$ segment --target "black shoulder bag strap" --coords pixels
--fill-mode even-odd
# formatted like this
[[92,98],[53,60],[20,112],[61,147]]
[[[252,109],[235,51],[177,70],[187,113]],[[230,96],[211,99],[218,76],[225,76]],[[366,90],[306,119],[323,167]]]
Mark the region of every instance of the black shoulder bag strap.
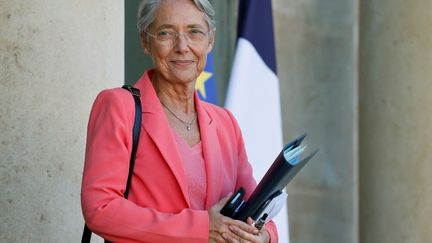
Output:
[[[131,155],[128,175],[126,187],[124,194],[124,196],[127,200],[130,189],[132,176],[135,162],[136,153],[138,145],[141,125],[142,111],[141,103],[140,98],[140,90],[130,85],[123,85],[122,88],[128,90],[132,95],[134,99],[135,105],[135,116],[133,128],[133,143]],[[85,224],[81,243],[90,243],[91,236],[92,232]],[[105,243],[110,243],[110,242],[105,240]]]

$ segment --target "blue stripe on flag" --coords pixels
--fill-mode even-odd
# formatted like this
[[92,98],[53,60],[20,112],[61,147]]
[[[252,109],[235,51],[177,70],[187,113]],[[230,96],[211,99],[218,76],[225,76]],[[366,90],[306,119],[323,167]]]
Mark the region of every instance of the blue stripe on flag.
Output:
[[272,12],[272,5],[271,0],[240,0],[239,7],[238,30],[238,37],[243,37],[251,42],[268,67],[276,74],[276,67],[275,48]]

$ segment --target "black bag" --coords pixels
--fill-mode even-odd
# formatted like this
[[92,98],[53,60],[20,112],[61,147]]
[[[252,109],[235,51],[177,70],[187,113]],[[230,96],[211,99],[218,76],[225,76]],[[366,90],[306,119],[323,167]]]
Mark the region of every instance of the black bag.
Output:
[[[131,182],[135,161],[136,153],[138,145],[141,125],[142,110],[140,98],[140,90],[129,85],[124,85],[121,87],[127,90],[132,94],[135,102],[135,116],[133,128],[133,143],[131,155],[130,160],[129,170],[127,180],[126,188],[123,196],[127,199],[130,190]],[[81,243],[90,243],[92,231],[85,224]],[[105,240],[105,243],[110,243],[109,241]]]

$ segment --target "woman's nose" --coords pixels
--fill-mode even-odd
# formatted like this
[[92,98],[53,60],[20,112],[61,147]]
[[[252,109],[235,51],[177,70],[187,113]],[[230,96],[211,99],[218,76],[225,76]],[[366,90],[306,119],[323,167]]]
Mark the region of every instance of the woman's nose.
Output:
[[176,48],[180,51],[184,51],[189,49],[188,48],[189,43],[187,37],[184,33],[178,33],[177,38],[176,36],[175,44]]

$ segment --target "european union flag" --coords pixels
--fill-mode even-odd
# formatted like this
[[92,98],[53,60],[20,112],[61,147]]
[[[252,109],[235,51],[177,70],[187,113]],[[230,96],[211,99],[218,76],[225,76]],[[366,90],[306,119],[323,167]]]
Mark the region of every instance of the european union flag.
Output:
[[203,71],[197,79],[196,85],[195,87],[200,98],[202,100],[215,104],[217,104],[216,87],[216,79],[214,73],[213,59],[213,55],[211,51],[207,57],[207,62],[205,67]]

